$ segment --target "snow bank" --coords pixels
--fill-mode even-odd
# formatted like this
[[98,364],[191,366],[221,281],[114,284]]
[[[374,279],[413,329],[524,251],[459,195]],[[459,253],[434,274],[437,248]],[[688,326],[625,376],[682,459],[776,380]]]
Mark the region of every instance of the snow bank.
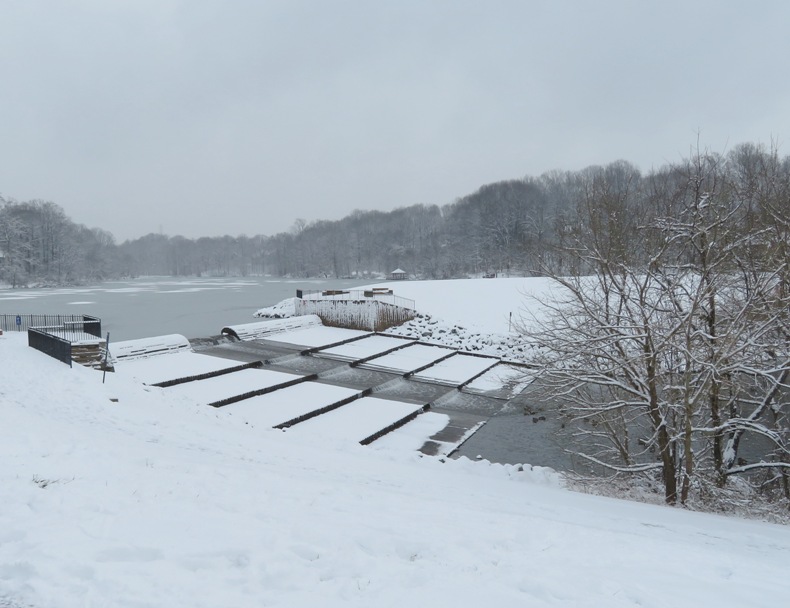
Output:
[[550,279],[544,277],[524,278],[468,279],[432,281],[400,281],[376,284],[362,289],[383,288],[392,289],[396,295],[415,300],[417,312],[442,319],[447,322],[464,326],[479,332],[505,334],[515,330],[515,324],[535,310],[536,304],[530,299],[534,296],[544,296],[551,293],[553,285]]
[[786,557],[790,551],[790,528],[579,494],[558,488],[555,475],[542,469],[423,457],[413,453],[316,439],[311,433],[284,432],[245,423],[244,419],[191,401],[111,373],[103,386],[100,373],[77,365],[73,369],[25,346],[24,336],[0,336],[0,605],[5,608],[110,606],[117,607],[215,608],[219,606],[484,606],[673,607],[721,606],[776,607],[786,595]]
[[514,361],[526,360],[532,351],[533,346],[525,342],[521,335],[513,333],[507,334],[485,333],[469,329],[426,314],[420,314],[416,318],[401,325],[387,329],[387,334],[405,337],[426,342],[438,344],[463,351],[484,354]]
[[284,300],[274,305],[257,310],[253,315],[255,317],[273,319],[281,319],[293,317],[296,313],[295,304],[296,306],[296,298],[292,297]]

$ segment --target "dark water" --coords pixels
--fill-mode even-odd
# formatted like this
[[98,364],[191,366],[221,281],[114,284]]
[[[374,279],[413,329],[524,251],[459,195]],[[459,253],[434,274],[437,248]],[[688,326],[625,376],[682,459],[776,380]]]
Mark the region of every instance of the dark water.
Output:
[[258,309],[294,296],[297,289],[345,288],[363,285],[365,281],[353,280],[294,280],[259,278],[188,278],[180,279],[151,277],[125,281],[107,282],[90,287],[0,290],[0,314],[90,314],[102,319],[103,333],[111,332],[111,342],[176,333],[192,338],[219,334],[223,326],[254,322],[253,313]]
[[461,446],[457,454],[474,459],[480,456],[492,462],[515,464],[528,464],[551,467],[558,470],[571,470],[573,466],[571,456],[565,451],[560,431],[560,422],[545,415],[546,420],[534,422],[532,416],[506,412],[491,417],[483,427]]

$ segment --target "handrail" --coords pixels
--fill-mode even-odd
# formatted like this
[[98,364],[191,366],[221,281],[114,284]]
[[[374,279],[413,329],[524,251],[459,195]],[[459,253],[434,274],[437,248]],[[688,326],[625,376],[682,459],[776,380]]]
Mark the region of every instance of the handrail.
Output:
[[394,295],[391,291],[388,293],[374,289],[369,290],[300,290],[302,300],[333,301],[341,300],[344,301],[351,300],[356,301],[373,300],[394,305],[411,310],[416,310],[414,300]]
[[31,327],[27,329],[29,346],[46,354],[72,367],[72,359],[71,342],[60,337]]
[[37,328],[45,331],[58,330],[58,335],[71,335],[75,337],[79,334],[87,334],[101,339],[101,320],[95,316],[80,314],[0,314],[0,328],[4,331],[26,331],[30,328]]

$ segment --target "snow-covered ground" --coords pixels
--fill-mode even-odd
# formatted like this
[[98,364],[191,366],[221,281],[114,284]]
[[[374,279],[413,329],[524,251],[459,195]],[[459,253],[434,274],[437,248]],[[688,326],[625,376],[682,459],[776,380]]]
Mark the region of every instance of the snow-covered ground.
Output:
[[438,427],[436,418],[425,418],[408,441],[376,442],[369,447],[306,427],[282,431],[247,422],[245,416],[196,404],[192,397],[145,386],[125,374],[103,374],[77,365],[71,368],[27,347],[24,336],[0,336],[0,606],[4,608],[320,606],[401,607],[520,606],[697,606],[777,607],[786,602],[786,564],[790,549],[790,529],[781,526],[585,495],[562,489],[559,477],[549,470],[419,456],[412,448]]
[[543,296],[551,292],[552,286],[551,280],[544,277],[526,278],[466,279],[434,281],[397,281],[372,285],[363,289],[382,288],[392,289],[395,295],[414,300],[418,312],[483,334],[505,334],[514,331],[521,318],[534,312],[531,298]]

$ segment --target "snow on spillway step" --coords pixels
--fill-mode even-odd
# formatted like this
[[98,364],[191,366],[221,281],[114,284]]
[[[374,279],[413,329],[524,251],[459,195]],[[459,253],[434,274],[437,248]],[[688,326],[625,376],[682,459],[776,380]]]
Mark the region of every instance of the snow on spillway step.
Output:
[[412,377],[417,380],[422,380],[455,386],[459,385],[498,363],[496,358],[486,358],[461,354],[457,354],[428,368]]
[[467,385],[464,390],[474,393],[497,393],[506,398],[510,398],[518,394],[531,383],[535,376],[528,368],[501,363]]
[[288,428],[288,432],[359,442],[369,437],[406,417],[420,412],[424,406],[372,397],[364,397],[344,405],[336,409]]
[[365,331],[321,326],[285,332],[269,336],[265,340],[275,342],[281,342],[307,348],[317,348],[327,346],[353,338],[369,335],[371,332]]
[[373,335],[346,344],[322,350],[315,354],[318,356],[326,356],[342,360],[351,361],[355,361],[382,353],[397,347],[406,345],[414,340],[375,335]]
[[118,361],[115,365],[116,373],[123,376],[135,378],[147,384],[155,384],[171,380],[208,373],[239,366],[241,362],[202,354],[198,354],[190,352],[169,353],[147,358],[125,361]]
[[272,335],[288,331],[297,331],[309,327],[322,325],[320,318],[315,315],[306,315],[298,317],[292,317],[284,319],[277,319],[259,322],[227,326],[222,329],[222,333],[231,335],[243,341],[252,340],[265,339]]
[[220,411],[231,416],[237,417],[254,426],[262,426],[273,427],[310,413],[357,394],[358,390],[312,382],[305,382],[269,393],[232,404],[220,409]]
[[405,373],[418,369],[452,353],[452,349],[442,347],[418,344],[416,344],[392,353],[375,358],[368,362],[361,365],[361,367],[386,371],[393,371]]
[[298,379],[298,375],[268,370],[252,369],[246,369],[225,375],[181,384],[165,389],[169,393],[189,398],[200,404],[208,404],[232,397],[274,386]]
[[371,444],[372,448],[379,450],[412,451],[420,450],[427,440],[446,427],[450,419],[447,414],[429,411],[418,416],[401,427],[385,435]]

